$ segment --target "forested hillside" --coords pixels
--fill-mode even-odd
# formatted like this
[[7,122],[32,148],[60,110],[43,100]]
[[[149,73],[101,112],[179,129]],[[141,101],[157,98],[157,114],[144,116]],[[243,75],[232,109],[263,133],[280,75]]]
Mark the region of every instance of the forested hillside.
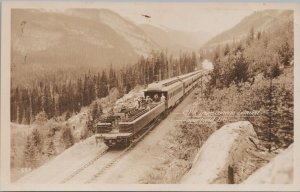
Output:
[[112,64],[108,71],[103,70],[102,72],[96,73],[91,71],[73,81],[69,80],[51,81],[41,80],[27,88],[22,86],[11,89],[11,121],[25,124],[29,124],[35,121],[37,115],[42,112],[46,113],[48,119],[68,114],[68,118],[73,114],[79,112],[82,107],[90,105],[93,100],[107,96],[109,89],[116,88],[120,91],[120,97],[131,90],[137,85],[146,85],[154,81],[160,80],[168,78],[193,71],[197,67],[199,67],[195,53],[182,53],[178,59],[173,58],[172,55],[168,55],[164,52],[152,52],[152,54],[148,57],[141,56],[137,63],[123,67],[121,70],[116,70]]
[[206,56],[212,60],[214,64],[214,69],[212,75],[212,84],[218,88],[227,87],[232,83],[249,82],[253,81],[256,75],[262,73],[266,77],[270,77],[274,78],[280,75],[284,67],[288,67],[293,66],[294,42],[293,20],[290,20],[280,25],[274,25],[271,29],[262,32],[258,31],[254,28],[251,28],[248,33],[247,37],[238,42],[217,47],[213,52],[209,52]]
[[294,102],[293,98],[294,92],[293,85],[294,77],[293,73],[294,61],[294,35],[293,20],[291,19],[283,23],[274,25],[266,31],[258,31],[254,28],[250,29],[246,37],[235,43],[219,46],[210,52],[202,50],[203,58],[210,58],[214,64],[214,68],[211,74],[211,79],[205,92],[206,100],[199,102],[199,108],[211,111],[259,111],[260,116],[254,117],[238,117],[218,122],[218,127],[228,122],[242,120],[249,120],[254,126],[262,145],[269,151],[275,151],[279,148],[286,148],[293,142],[294,134],[294,126],[293,122],[294,112]]

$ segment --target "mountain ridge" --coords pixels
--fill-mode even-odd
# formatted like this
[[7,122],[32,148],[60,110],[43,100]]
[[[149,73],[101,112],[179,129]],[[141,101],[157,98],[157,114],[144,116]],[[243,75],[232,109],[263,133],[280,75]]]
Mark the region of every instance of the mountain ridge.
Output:
[[231,28],[215,36],[208,41],[202,46],[207,48],[211,47],[214,47],[220,44],[224,44],[236,41],[244,37],[250,32],[251,28],[252,28],[256,31],[261,31],[261,32],[269,30],[271,27],[280,23],[293,19],[293,11],[291,10],[264,10],[260,11],[257,11],[250,15],[245,17],[237,24]]
[[[136,62],[139,56],[149,54],[152,49],[159,49],[159,46],[154,43],[146,34],[131,22],[124,19],[112,11],[104,10],[71,10],[55,12],[48,12],[43,10],[29,9],[14,9],[12,12],[12,33],[11,37],[12,47],[12,55],[11,59],[12,73],[12,84],[22,84],[27,81],[26,77],[32,81],[27,83],[30,84],[37,79],[41,79],[46,74],[54,74],[60,71],[64,71],[70,75],[81,74],[89,70],[99,70],[107,68],[112,64],[117,68]],[[123,27],[128,27],[123,34],[118,30],[114,29],[112,25],[108,25],[109,22],[103,23],[105,13],[112,20],[119,20]],[[145,43],[143,38],[147,39]],[[100,14],[98,13],[102,13],[102,19]]]

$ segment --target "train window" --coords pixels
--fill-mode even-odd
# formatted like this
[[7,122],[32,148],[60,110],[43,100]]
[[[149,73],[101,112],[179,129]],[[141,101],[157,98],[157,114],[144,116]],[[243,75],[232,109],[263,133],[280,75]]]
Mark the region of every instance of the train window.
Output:
[[183,89],[183,87],[179,87],[181,88],[178,88],[170,93],[169,95],[169,99],[177,95],[179,94],[177,93],[180,93]]

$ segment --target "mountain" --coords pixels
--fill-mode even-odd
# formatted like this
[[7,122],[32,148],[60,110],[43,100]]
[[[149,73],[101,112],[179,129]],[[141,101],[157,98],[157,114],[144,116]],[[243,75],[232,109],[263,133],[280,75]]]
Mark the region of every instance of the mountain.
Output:
[[157,27],[149,25],[138,25],[110,10],[106,9],[69,9],[61,10],[27,9],[13,9],[11,16],[11,54],[12,86],[18,85],[29,86],[41,79],[58,80],[77,76],[90,71],[96,72],[111,66],[118,69],[125,65],[132,64],[136,62],[140,55],[148,56],[152,50],[159,50],[166,49],[170,52],[175,54],[181,51],[186,51],[197,50],[208,39],[208,35],[202,32],[184,32],[175,30],[165,27]]
[[257,11],[241,20],[239,23],[232,28],[226,31],[225,31],[209,40],[207,43],[205,43],[204,47],[208,48],[209,47],[213,47],[219,44],[223,44],[232,42],[240,39],[248,35],[252,27],[255,31],[266,31],[275,26],[293,19],[293,11],[289,10],[265,10],[263,11]]
[[115,13],[109,10],[103,9],[71,9],[63,11],[47,11],[40,9],[12,9],[11,41],[12,45],[11,53],[12,75],[12,84],[18,84],[28,82],[27,79],[34,81],[47,75],[55,74],[59,71],[63,74],[69,73],[72,75],[79,74],[90,70],[108,68],[111,64],[118,68],[124,65],[136,62],[139,55],[148,55],[152,49],[156,50],[160,47],[150,38],[139,27]]
[[131,22],[132,21],[127,20],[116,13],[107,9],[103,9],[89,10],[84,11],[81,9],[73,9],[68,11],[72,14],[77,16],[88,19],[100,20],[102,23],[108,26],[112,29],[119,35],[129,42],[133,49],[137,54],[146,56],[150,53],[152,49],[156,49],[160,46],[157,44],[150,38],[138,26]]
[[159,27],[147,24],[142,24],[140,25],[139,25],[144,32],[149,36],[162,48],[167,48],[168,50],[169,51],[173,53],[177,53],[181,50],[198,50],[211,36],[208,34],[202,31],[194,32],[188,32],[180,31],[168,28],[164,26],[159,26]]

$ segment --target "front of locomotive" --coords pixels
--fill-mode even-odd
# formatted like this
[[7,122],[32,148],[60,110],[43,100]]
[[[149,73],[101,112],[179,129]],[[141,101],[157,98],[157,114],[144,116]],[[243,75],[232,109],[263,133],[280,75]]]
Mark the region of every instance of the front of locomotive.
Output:
[[121,117],[118,115],[112,115],[105,118],[101,119],[99,123],[97,123],[96,132],[96,139],[103,139],[104,143],[109,147],[111,147],[115,146],[118,142],[118,136],[119,130],[118,123]]

